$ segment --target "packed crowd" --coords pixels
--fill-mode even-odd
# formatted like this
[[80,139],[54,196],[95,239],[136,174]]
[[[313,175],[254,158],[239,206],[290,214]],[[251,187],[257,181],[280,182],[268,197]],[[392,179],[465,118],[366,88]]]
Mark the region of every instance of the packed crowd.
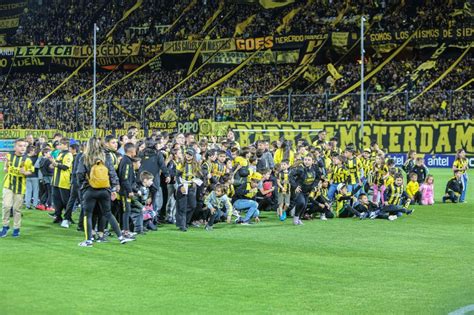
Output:
[[[327,139],[327,132],[322,129],[312,143],[300,138],[296,143],[283,139],[271,143],[267,140],[260,140],[248,147],[241,147],[231,130],[222,140],[215,137],[198,139],[191,133],[174,135],[155,133],[150,137],[139,139],[137,127],[130,127],[127,133],[117,138],[111,135],[101,139],[94,137],[83,143],[56,134],[52,140],[42,136],[35,140],[32,135],[15,141],[14,152],[8,155],[4,170],[6,174],[3,190],[3,226],[0,237],[6,237],[10,228],[10,217],[13,217],[13,237],[20,237],[23,204],[29,209],[48,211],[55,223],[66,229],[75,224],[72,213],[80,208],[77,230],[85,232],[85,239],[79,246],[90,247],[95,243],[107,242],[111,235],[115,235],[120,243],[128,243],[149,231],[156,231],[159,225],[173,224],[182,232],[203,226],[208,231],[212,231],[215,225],[223,222],[244,225],[259,224],[262,211],[272,211],[282,222],[291,216],[293,225],[303,225],[303,221],[318,218],[323,221],[334,218],[383,219],[393,220],[413,213],[412,204],[433,205],[435,201],[434,190],[434,178],[415,151],[410,151],[403,167],[399,168],[374,141],[369,148],[356,148],[352,143],[343,150],[339,147],[337,138]],[[466,193],[468,164],[464,150],[459,149],[453,167],[454,176],[448,181],[442,201],[464,202]]]
[[[358,81],[359,71],[357,64],[342,64],[337,67],[342,78],[338,80],[322,80],[304,92],[290,89],[276,92],[272,95],[264,95],[293,73],[296,65],[254,65],[247,66],[222,83],[196,98],[189,98],[227,73],[232,68],[224,67],[205,67],[145,113],[144,107],[173,87],[186,77],[186,71],[181,69],[140,72],[108,88],[112,84],[127,74],[123,72],[99,73],[98,78],[97,127],[110,130],[121,128],[124,121],[158,121],[167,110],[173,110],[182,121],[203,118],[232,121],[314,121],[359,120],[360,98],[357,90],[334,101],[330,100]],[[390,62],[366,84],[367,97],[366,120],[431,120],[472,119],[474,115],[472,103],[472,83],[459,91],[453,91],[471,79],[472,68],[472,57],[466,57],[445,77],[429,91],[413,101],[409,101],[435,80],[453,63],[454,59],[437,59],[435,67],[421,73],[416,80],[411,80],[411,74],[424,60],[413,59]],[[68,131],[89,129],[92,124],[92,107],[91,92],[77,99],[75,98],[92,87],[92,78],[88,73],[82,72],[75,76],[45,102],[36,104],[63,81],[70,73],[13,73],[0,77],[4,93],[0,101],[6,128],[55,128]],[[223,98],[229,89],[237,93],[232,96],[232,106],[228,106]],[[386,101],[382,98],[405,84],[405,88]],[[314,65],[320,74],[325,72],[326,65]],[[305,87],[310,83],[300,77],[300,81]],[[374,65],[381,61],[373,60]]]
[[[367,23],[373,25],[374,29],[388,31],[402,29],[411,29],[416,25],[423,25],[428,28],[466,25],[470,23],[470,15],[463,11],[466,0],[443,1],[439,0],[415,4],[409,1],[407,3],[393,0],[381,1],[355,1],[299,0],[290,5],[266,11],[257,4],[231,2],[216,0],[199,1],[193,0],[180,1],[160,0],[146,0],[126,18],[118,24],[124,13],[132,8],[137,1],[132,0],[96,1],[92,4],[86,1],[30,0],[27,8],[20,18],[20,25],[15,35],[8,41],[13,44],[48,44],[52,45],[65,44],[83,45],[91,43],[92,24],[97,23],[100,29],[99,40],[103,40],[106,33],[117,25],[112,37],[115,43],[143,42],[153,44],[166,40],[177,40],[190,38],[221,38],[234,36],[236,25],[255,15],[255,17],[241,35],[245,37],[274,34],[315,34],[333,31],[345,31],[356,32],[359,28],[359,17],[363,12],[368,18]],[[284,25],[283,18],[294,9],[299,10],[292,19],[297,22]],[[216,12],[219,13],[212,24],[208,24]]]

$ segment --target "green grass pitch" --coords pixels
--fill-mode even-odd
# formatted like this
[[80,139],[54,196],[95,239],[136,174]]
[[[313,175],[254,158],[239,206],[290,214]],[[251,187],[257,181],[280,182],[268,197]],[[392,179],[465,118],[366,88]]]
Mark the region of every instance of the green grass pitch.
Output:
[[474,259],[473,228],[474,209],[473,184],[470,184],[467,204],[441,204],[440,200],[451,170],[431,170],[435,177],[436,205],[424,207],[417,206],[414,215],[393,221],[344,219],[305,222],[304,226],[294,227],[289,219],[282,224],[273,213],[264,213],[262,223],[254,226],[242,226],[218,224],[212,232],[194,228],[187,233],[176,232],[175,227],[168,225],[127,245],[120,245],[112,238],[110,243],[96,245],[92,248],[81,248],[77,246],[84,236],[75,230],[75,226],[68,230],[52,224],[48,213],[25,209],[21,239],[15,239],[10,236],[0,240],[0,314],[177,313],[281,313],[446,314],[463,306],[474,303],[473,264]]

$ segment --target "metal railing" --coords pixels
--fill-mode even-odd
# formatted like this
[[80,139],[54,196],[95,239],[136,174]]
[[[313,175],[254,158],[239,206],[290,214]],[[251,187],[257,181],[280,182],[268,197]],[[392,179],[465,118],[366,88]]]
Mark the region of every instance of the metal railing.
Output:
[[[251,95],[231,97],[212,96],[189,99],[179,96],[165,98],[146,112],[145,107],[153,100],[147,97],[140,99],[97,99],[97,128],[111,130],[122,129],[125,122],[139,122],[144,129],[151,122],[170,120],[185,121],[199,119],[211,119],[215,121],[237,121],[248,122],[281,121],[307,122],[316,121],[360,121],[360,95],[356,93],[348,94],[336,100],[330,100],[338,94],[311,94],[301,95],[292,93],[283,95]],[[389,121],[412,120],[446,120],[469,119],[474,118],[473,90],[459,91],[430,91],[411,101],[419,93],[405,92],[392,95],[388,93],[365,93],[365,120]],[[45,129],[57,129],[67,131],[78,131],[92,129],[92,100],[49,100],[42,103],[21,101],[0,102],[0,110],[3,114],[5,128]]]

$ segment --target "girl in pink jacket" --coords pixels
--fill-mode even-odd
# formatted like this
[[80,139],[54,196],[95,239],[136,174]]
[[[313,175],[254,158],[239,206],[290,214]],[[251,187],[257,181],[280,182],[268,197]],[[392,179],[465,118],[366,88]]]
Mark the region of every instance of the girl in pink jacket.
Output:
[[428,175],[426,178],[425,182],[420,186],[421,198],[421,203],[424,205],[433,205],[434,203],[434,179],[433,175]]

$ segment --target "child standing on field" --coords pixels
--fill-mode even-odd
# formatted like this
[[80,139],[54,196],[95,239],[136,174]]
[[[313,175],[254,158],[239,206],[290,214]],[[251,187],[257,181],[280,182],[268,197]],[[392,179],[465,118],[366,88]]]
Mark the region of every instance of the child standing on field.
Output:
[[426,182],[422,184],[420,188],[421,196],[421,203],[424,205],[433,205],[434,203],[434,179],[433,175],[428,175],[425,181]]

